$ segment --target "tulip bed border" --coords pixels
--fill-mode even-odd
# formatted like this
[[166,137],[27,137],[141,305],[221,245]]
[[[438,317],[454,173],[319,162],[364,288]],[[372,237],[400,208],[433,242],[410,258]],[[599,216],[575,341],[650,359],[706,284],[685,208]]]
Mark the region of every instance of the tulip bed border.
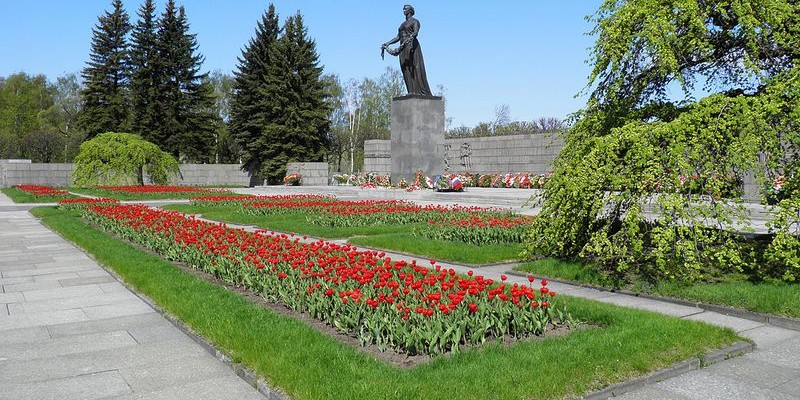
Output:
[[42,185],[23,184],[19,184],[9,188],[3,188],[2,192],[17,203],[55,203],[62,199],[73,198],[77,197],[65,190]]
[[340,245],[323,241],[302,244],[299,238],[283,234],[259,232],[253,233],[203,221],[174,212],[161,211],[140,205],[87,206],[84,217],[109,231],[140,244],[173,260],[178,260],[211,274],[227,283],[245,287],[272,302],[280,303],[295,311],[303,312],[357,338],[364,345],[375,345],[382,350],[390,349],[411,354],[438,354],[458,351],[460,347],[480,344],[486,341],[515,337],[538,336],[555,327],[571,325],[571,320],[563,305],[554,303],[556,294],[548,289],[546,281],[540,281],[540,288],[515,284],[509,285],[479,276],[462,277],[431,262],[434,272],[413,262],[395,261],[376,251],[360,251],[349,245]]
[[108,198],[112,198],[120,200],[151,200],[174,199],[189,199],[204,196],[215,196],[219,197],[232,196],[242,196],[227,189],[187,186],[163,185],[134,185],[132,186],[101,186],[90,188],[73,188],[75,192],[91,196]]
[[404,200],[339,200],[332,196],[322,195],[282,195],[276,196],[201,197],[192,200],[192,205],[209,207],[220,206],[236,206],[240,212],[254,216],[265,216],[294,214],[301,215],[309,222],[315,225],[334,228],[362,227],[384,225],[401,225],[420,224],[411,231],[414,235],[429,239],[458,242],[480,246],[495,243],[522,244],[534,217],[515,215],[509,210],[479,207],[428,205],[420,205]]

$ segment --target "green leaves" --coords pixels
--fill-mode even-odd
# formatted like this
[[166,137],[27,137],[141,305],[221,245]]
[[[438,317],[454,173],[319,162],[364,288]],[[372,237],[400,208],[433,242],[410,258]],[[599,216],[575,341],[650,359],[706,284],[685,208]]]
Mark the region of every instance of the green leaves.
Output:
[[81,186],[116,185],[130,183],[144,184],[143,171],[147,173],[153,182],[159,184],[164,184],[179,174],[179,167],[177,161],[170,155],[162,151],[155,145],[142,139],[138,136],[132,134],[107,132],[83,143],[80,148],[80,153],[75,159],[75,169],[72,176],[73,185]]

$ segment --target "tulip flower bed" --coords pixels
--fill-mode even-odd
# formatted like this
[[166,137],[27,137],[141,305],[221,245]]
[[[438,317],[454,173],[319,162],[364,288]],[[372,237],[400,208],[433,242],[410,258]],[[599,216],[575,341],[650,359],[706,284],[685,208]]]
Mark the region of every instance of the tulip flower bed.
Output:
[[437,240],[464,242],[480,246],[495,243],[523,243],[534,217],[506,215],[500,217],[478,213],[463,219],[451,219],[429,220],[427,225],[414,231],[415,235]]
[[339,201],[331,197],[310,197],[289,199],[285,201],[249,202],[243,204],[243,210],[252,215],[271,215],[292,212],[301,212],[307,216],[308,221],[316,225],[334,227],[351,227],[385,225],[403,225],[421,223],[444,219],[467,218],[476,213],[480,213],[487,218],[502,218],[509,213],[499,210],[476,207],[429,205],[424,206],[401,200],[375,200]]
[[3,192],[11,198],[14,202],[21,203],[33,203],[56,202],[62,199],[73,198],[76,196],[70,194],[68,191],[41,185],[19,184],[11,188],[4,188]]
[[75,212],[39,206],[32,211],[43,223],[80,247],[134,288],[227,354],[291,398],[306,399],[425,399],[436,400],[467,399],[576,398],[607,386],[625,381],[703,355],[739,340],[732,330],[692,321],[576,298],[569,298],[569,310],[576,320],[588,322],[596,328],[571,330],[567,335],[547,335],[545,340],[524,340],[507,347],[493,342],[409,368],[402,357],[390,358],[390,353],[376,354],[375,347],[353,348],[294,317],[265,308],[246,300],[234,291],[189,274],[158,256],[117,239],[89,224]]
[[323,241],[304,243],[297,237],[264,231],[253,233],[195,219],[176,212],[162,211],[139,205],[87,206],[85,217],[107,230],[151,249],[170,259],[181,261],[212,274],[228,283],[242,286],[273,302],[279,302],[296,311],[304,312],[358,339],[364,345],[375,344],[381,349],[392,349],[410,354],[438,354],[458,351],[460,347],[480,344],[487,340],[541,335],[554,326],[569,325],[570,319],[563,304],[558,304],[556,294],[548,289],[546,281],[539,281],[539,287],[524,285],[511,285],[478,276],[460,277],[452,270],[442,269],[431,259],[431,270],[413,262],[395,261],[376,251],[360,251],[349,245],[340,245]]
[[120,203],[120,201],[116,199],[108,198],[99,198],[101,197],[90,198],[81,198],[63,199],[58,202],[59,208],[67,210],[82,210],[89,206],[110,205],[116,205]]
[[121,200],[147,200],[170,199],[178,199],[191,198],[203,196],[241,196],[237,194],[224,189],[208,188],[202,188],[187,186],[155,185],[140,185],[138,186],[102,186],[95,188],[76,188],[75,191],[85,194],[93,196],[115,198]]

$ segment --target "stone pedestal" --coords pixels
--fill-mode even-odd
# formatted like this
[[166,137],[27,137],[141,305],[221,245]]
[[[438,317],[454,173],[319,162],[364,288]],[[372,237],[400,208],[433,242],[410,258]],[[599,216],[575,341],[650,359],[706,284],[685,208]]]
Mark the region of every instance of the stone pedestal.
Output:
[[409,95],[394,98],[391,105],[391,163],[392,183],[397,184],[403,177],[410,185],[414,180],[416,171],[420,170],[428,176],[433,176],[444,173],[444,102],[440,96],[432,96]]

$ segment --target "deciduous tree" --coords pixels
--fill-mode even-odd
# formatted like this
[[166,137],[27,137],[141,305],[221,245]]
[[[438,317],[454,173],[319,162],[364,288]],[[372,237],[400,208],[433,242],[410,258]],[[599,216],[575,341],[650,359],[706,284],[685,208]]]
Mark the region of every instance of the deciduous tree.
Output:
[[154,144],[143,140],[140,136],[132,134],[107,132],[99,135],[81,144],[80,151],[75,160],[75,167],[72,177],[73,184],[80,187],[104,185],[136,184],[143,185],[145,172],[149,177],[154,184],[167,184],[179,174],[178,162],[168,153],[161,150]]
[[[623,275],[631,273],[657,278],[691,280],[708,278],[720,272],[753,272],[793,280],[800,276],[800,261],[797,257],[799,217],[781,220],[773,224],[781,241],[762,246],[747,242],[729,231],[739,229],[732,221],[747,221],[743,208],[736,204],[742,197],[740,183],[746,171],[753,171],[767,187],[778,174],[784,180],[782,210],[798,210],[800,122],[800,3],[788,0],[748,0],[699,2],[692,0],[606,0],[590,19],[595,25],[593,32],[598,38],[592,52],[591,92],[586,108],[575,114],[575,124],[568,130],[566,146],[555,162],[555,172],[546,187],[541,210],[526,248],[529,254],[570,258],[581,257],[609,273]],[[714,93],[696,102],[693,95],[697,84]],[[668,89],[678,86],[685,91],[682,99],[669,98]],[[656,217],[644,218],[645,206],[656,209]]]

